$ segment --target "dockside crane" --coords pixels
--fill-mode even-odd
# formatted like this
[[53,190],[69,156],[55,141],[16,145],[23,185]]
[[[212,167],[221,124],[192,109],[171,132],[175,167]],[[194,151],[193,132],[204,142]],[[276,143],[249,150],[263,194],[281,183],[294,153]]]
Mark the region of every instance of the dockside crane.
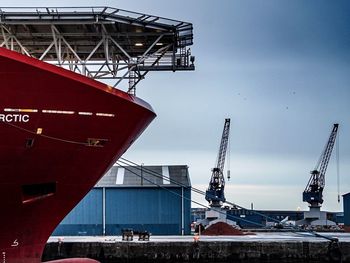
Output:
[[310,203],[310,209],[315,208],[320,208],[323,201],[323,191],[325,184],[325,176],[327,168],[331,155],[336,139],[337,134],[338,130],[338,124],[334,124],[333,128],[323,151],[316,165],[314,170],[310,171],[311,175],[307,185],[303,193],[303,201]]
[[225,181],[223,173],[227,149],[229,138],[230,123],[230,119],[228,117],[225,121],[218,154],[216,166],[212,170],[212,174],[209,186],[206,192],[205,198],[209,203],[210,207],[221,207],[222,203],[226,201],[224,193]]

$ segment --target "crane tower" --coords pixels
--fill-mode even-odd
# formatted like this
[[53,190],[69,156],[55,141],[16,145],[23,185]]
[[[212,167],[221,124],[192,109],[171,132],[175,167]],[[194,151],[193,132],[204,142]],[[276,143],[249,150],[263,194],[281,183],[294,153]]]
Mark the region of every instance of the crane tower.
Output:
[[309,203],[311,207],[320,207],[323,202],[323,191],[325,184],[325,176],[327,168],[331,155],[335,142],[338,130],[338,124],[334,124],[334,125],[327,143],[316,165],[314,170],[310,171],[311,175],[307,185],[303,193],[303,201]]
[[336,139],[338,131],[338,124],[334,124],[331,133],[323,151],[314,169],[310,172],[311,176],[303,193],[303,201],[309,203],[310,210],[304,212],[304,219],[296,223],[299,225],[312,225],[316,226],[331,225],[336,225],[333,221],[328,220],[326,212],[319,211],[323,201],[323,192],[325,185],[325,176],[327,168],[331,155]]
[[226,201],[224,193],[225,181],[223,173],[226,155],[227,147],[229,139],[230,121],[228,117],[225,121],[219,149],[216,166],[212,170],[212,174],[208,189],[207,189],[205,197],[211,207],[221,207],[222,203]]

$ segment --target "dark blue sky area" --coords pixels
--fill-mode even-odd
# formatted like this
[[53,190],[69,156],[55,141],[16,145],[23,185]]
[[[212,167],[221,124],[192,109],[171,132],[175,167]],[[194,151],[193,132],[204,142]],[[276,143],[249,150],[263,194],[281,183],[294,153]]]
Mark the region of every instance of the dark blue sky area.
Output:
[[[234,173],[230,193],[233,200],[260,202],[261,208],[307,208],[301,201],[301,193],[330,133],[333,123],[340,122],[340,149],[341,193],[349,192],[350,181],[346,176],[350,161],[349,124],[350,102],[350,52],[350,2],[310,1],[228,1],[181,1],[167,8],[165,3],[156,2],[155,11],[165,16],[194,22],[195,42],[192,50],[196,58],[197,71],[193,73],[156,74],[144,82],[145,90],[140,87],[140,93],[158,109],[159,117],[141,140],[140,147],[147,146],[155,152],[152,157],[139,157],[151,162],[159,162],[154,157],[168,161],[182,162],[190,165],[193,183],[206,187],[210,173],[210,169],[214,164],[224,118],[228,116],[232,118],[231,141],[231,174]],[[334,155],[329,166],[325,194],[330,196],[324,205],[325,209],[341,210],[341,206],[336,203],[336,168]],[[285,192],[290,197],[285,200]]]

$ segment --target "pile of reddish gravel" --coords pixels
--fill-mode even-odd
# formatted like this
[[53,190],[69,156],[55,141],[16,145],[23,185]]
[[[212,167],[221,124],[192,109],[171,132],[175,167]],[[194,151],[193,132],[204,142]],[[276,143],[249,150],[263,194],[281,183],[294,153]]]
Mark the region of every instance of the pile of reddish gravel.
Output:
[[224,222],[217,222],[217,223],[210,225],[200,234],[210,236],[229,235],[242,235],[253,234],[254,236],[254,233],[245,233],[241,230],[237,229],[230,225]]
[[346,232],[350,232],[350,226],[344,226],[344,231]]

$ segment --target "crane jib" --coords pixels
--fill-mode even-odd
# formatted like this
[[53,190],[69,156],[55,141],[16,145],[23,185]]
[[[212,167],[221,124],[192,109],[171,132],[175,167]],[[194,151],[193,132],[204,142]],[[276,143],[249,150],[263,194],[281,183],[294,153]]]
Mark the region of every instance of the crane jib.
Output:
[[226,202],[225,201],[224,191],[225,181],[223,173],[226,155],[229,138],[230,123],[230,119],[228,117],[225,121],[222,135],[216,165],[216,167],[212,169],[212,174],[208,189],[206,192],[206,199],[210,204],[210,206],[214,206],[216,207],[221,206],[222,202]]
[[338,131],[339,124],[334,124],[331,133],[322,153],[316,165],[315,170],[311,171],[311,175],[307,185],[303,193],[303,201],[307,202],[313,207],[319,207],[323,202],[323,198],[322,194],[325,184],[325,176],[328,165],[336,139]]

